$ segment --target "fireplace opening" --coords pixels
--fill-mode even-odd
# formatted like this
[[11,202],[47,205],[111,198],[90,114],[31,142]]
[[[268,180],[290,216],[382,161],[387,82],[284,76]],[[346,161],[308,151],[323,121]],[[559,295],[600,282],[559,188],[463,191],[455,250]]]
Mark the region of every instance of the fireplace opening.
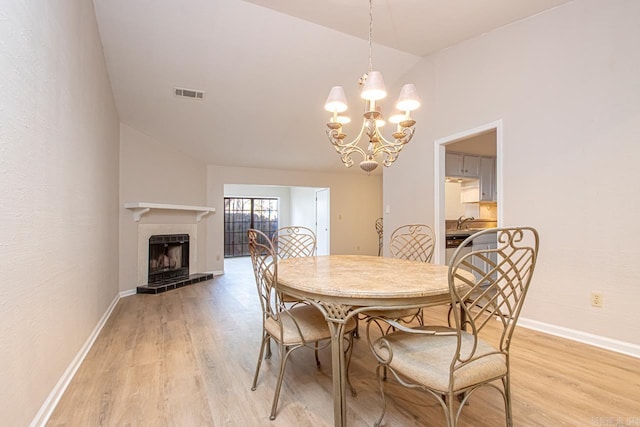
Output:
[[189,234],[173,234],[171,235],[153,235],[149,239],[148,284],[158,286],[168,282],[175,281],[182,278],[189,277]]

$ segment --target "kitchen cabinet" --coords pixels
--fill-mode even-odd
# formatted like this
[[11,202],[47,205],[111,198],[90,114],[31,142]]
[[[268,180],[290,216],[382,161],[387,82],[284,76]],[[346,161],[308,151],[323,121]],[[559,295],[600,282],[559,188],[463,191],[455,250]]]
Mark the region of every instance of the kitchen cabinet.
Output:
[[496,159],[492,157],[478,157],[479,161],[480,171],[478,179],[463,180],[461,184],[461,203],[467,203],[490,202],[496,201]]
[[479,156],[468,155],[457,153],[451,153],[447,152],[445,158],[445,175],[449,177],[459,177],[478,178],[480,174],[481,160]]
[[[479,257],[473,257],[472,264],[478,269],[473,273],[476,275],[476,279],[480,280],[481,278],[493,268],[492,265],[496,265],[498,256],[496,252],[492,252],[488,254],[488,258],[491,262],[491,264]],[[489,233],[478,237],[472,242],[472,251],[484,251],[497,249],[497,233]],[[489,274],[494,281],[496,277],[496,272]]]
[[479,201],[496,201],[496,158],[482,157],[480,161],[479,196]]

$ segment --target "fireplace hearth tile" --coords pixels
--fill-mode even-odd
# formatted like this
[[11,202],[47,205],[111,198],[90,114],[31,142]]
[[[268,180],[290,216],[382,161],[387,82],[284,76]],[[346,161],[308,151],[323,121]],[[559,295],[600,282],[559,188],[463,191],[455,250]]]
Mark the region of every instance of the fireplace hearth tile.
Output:
[[185,286],[213,279],[214,277],[212,273],[196,273],[180,279],[174,279],[163,282],[155,283],[137,287],[137,294],[156,294],[179,288]]

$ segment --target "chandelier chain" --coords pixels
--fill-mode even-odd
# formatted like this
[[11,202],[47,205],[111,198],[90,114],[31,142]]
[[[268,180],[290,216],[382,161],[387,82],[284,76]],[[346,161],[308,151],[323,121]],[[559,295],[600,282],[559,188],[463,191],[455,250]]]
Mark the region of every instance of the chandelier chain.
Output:
[[372,0],[369,0],[369,13],[370,17],[369,32],[369,71],[370,73],[373,69],[372,64],[372,49],[373,27],[373,11]]

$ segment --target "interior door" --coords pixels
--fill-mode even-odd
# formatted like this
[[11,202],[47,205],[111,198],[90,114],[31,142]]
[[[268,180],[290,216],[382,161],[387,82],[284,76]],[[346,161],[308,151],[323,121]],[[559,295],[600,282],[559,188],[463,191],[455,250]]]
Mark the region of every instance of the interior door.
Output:
[[316,226],[317,248],[317,255],[330,255],[329,222],[329,189],[323,189],[316,191]]

